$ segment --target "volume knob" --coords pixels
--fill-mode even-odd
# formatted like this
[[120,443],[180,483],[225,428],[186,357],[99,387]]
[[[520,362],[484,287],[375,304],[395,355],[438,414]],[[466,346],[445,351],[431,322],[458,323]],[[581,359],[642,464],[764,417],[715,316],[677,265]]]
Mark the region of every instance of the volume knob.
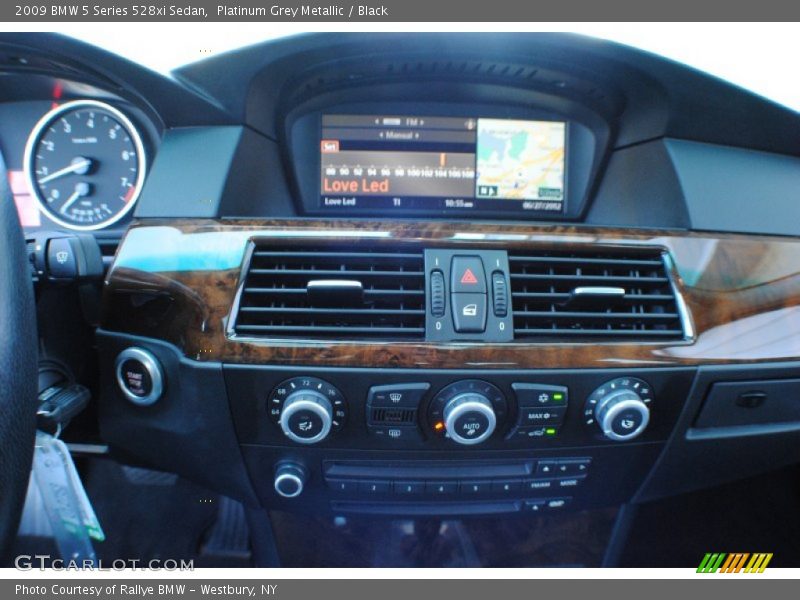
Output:
[[299,496],[302,492],[304,488],[306,479],[306,472],[301,466],[293,463],[284,463],[276,469],[273,485],[277,494],[285,498],[293,498]]

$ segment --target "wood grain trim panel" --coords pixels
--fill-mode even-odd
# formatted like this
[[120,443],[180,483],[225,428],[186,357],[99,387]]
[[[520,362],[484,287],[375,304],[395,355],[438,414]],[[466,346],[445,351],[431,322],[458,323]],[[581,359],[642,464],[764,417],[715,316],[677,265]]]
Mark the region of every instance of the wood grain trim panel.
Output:
[[[641,230],[489,223],[453,222],[326,220],[226,221],[204,220],[170,220],[141,223],[129,229],[105,283],[102,326],[106,330],[160,339],[176,345],[192,360],[258,364],[416,368],[579,368],[695,365],[790,360],[800,359],[800,239],[795,238]],[[526,249],[546,247],[568,249],[642,246],[667,248],[672,258],[674,279],[692,319],[695,339],[681,342],[568,342],[481,344],[475,343],[363,342],[239,339],[226,333],[246,249],[251,240],[269,240],[280,247],[313,242],[321,247],[339,242],[400,246]]]

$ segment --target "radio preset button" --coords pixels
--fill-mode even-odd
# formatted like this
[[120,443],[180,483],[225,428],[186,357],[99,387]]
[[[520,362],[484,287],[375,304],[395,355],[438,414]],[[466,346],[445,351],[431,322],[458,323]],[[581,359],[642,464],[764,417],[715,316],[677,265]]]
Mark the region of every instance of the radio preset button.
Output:
[[482,494],[490,491],[491,487],[491,482],[487,481],[462,481],[459,485],[459,489],[462,494]]
[[344,493],[352,493],[358,490],[359,482],[352,480],[345,480],[333,479],[326,482],[329,488],[337,492]]
[[371,494],[388,494],[391,490],[391,483],[388,481],[364,481],[358,483],[358,491],[361,492]]
[[400,495],[415,495],[424,493],[425,489],[425,483],[420,481],[398,481],[393,483],[393,493]]
[[425,487],[426,493],[436,495],[443,495],[456,494],[459,488],[458,483],[454,481],[447,482],[439,481],[434,482],[427,482]]
[[518,492],[522,490],[522,482],[513,480],[498,480],[492,482],[492,486],[491,488],[493,492],[507,493]]

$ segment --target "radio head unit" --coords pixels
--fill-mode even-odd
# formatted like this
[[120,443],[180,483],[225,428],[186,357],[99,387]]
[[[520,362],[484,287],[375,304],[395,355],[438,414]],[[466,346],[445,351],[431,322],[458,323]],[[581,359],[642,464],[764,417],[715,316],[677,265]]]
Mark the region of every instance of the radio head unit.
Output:
[[292,170],[297,199],[304,214],[332,216],[449,217],[556,220],[577,220],[585,209],[594,178],[607,155],[609,140],[607,125],[584,111],[558,112],[541,108],[485,103],[409,102],[372,102],[316,104],[300,106],[285,116],[285,157]]
[[557,121],[464,117],[322,114],[321,119],[319,208],[330,210],[408,210],[433,212],[452,209],[500,212],[530,211],[534,212],[563,213],[566,181],[567,122]]

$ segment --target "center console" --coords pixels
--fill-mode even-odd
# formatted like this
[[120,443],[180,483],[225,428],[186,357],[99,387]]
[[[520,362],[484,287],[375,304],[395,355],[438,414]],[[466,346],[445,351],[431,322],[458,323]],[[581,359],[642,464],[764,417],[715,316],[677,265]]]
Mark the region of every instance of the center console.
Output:
[[103,393],[99,416],[103,435],[115,450],[258,506],[317,514],[430,515],[526,514],[610,506],[690,489],[785,464],[797,458],[798,421],[791,402],[782,400],[798,379],[791,362],[800,349],[784,331],[792,327],[797,292],[791,283],[800,255],[800,244],[790,240],[666,231],[596,229],[532,224],[353,220],[153,222],[129,230],[108,276],[99,340]]
[[315,509],[393,514],[469,514],[561,509],[571,504],[580,507],[621,502],[639,486],[669,434],[691,384],[693,369],[566,371],[517,371],[359,370],[291,369],[230,365],[223,368],[239,438],[260,494],[278,506],[313,505]]

